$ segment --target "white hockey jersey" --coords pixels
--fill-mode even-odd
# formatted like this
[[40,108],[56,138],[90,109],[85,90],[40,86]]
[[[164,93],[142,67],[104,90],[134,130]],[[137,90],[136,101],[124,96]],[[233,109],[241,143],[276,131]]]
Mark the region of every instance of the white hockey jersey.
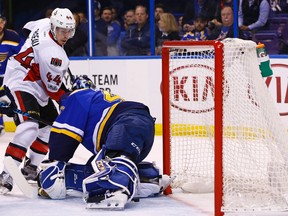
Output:
[[33,95],[41,106],[47,105],[49,97],[57,101],[64,92],[62,89],[60,89],[64,75],[68,69],[69,64],[69,60],[63,48],[54,40],[50,30],[50,20],[47,18],[27,23],[24,28],[31,30],[29,36],[18,54],[11,57],[8,62],[4,78],[4,85],[7,85],[11,91],[22,91],[27,92]]

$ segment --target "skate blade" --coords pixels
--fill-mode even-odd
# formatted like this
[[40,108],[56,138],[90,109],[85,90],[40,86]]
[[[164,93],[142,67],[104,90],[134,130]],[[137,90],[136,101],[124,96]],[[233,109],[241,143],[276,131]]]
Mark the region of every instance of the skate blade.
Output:
[[108,198],[96,203],[97,202],[90,202],[86,204],[86,208],[89,209],[96,209],[113,210],[123,210],[127,202],[128,198],[127,194],[119,193],[117,194],[116,194],[112,197]]

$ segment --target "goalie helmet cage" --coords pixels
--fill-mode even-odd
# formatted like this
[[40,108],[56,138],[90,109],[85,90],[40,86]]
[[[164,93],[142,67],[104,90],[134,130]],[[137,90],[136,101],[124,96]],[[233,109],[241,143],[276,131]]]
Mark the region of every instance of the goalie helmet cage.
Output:
[[252,41],[228,38],[223,41],[169,41],[164,43],[162,49],[162,87],[163,123],[163,173],[176,177],[170,187],[164,193],[169,194],[180,188],[185,192],[214,192],[215,216],[230,212],[267,212],[280,213],[288,210],[288,169],[287,162],[288,156],[287,133],[282,124],[273,99],[261,75],[256,52],[256,44]]

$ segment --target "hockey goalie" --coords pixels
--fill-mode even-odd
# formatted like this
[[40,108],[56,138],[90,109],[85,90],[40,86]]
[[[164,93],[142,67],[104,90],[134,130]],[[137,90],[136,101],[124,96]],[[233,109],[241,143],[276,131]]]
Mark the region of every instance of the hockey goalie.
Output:
[[[84,199],[87,204],[87,208],[96,208],[123,209],[125,204],[138,197],[154,196],[161,193],[167,186],[171,182],[169,178],[164,181],[159,174],[159,170],[151,163],[142,161],[148,154],[152,147],[154,139],[154,120],[151,116],[148,107],[141,103],[130,101],[124,101],[120,96],[96,89],[91,80],[87,77],[78,77],[75,81],[72,87],[73,91],[62,97],[60,110],[60,114],[52,126],[49,142],[49,160],[43,162],[38,181],[39,189],[39,195],[45,197],[53,199],[65,199],[68,190],[71,189],[83,192]],[[80,143],[94,155],[88,161],[86,165],[72,164],[68,162],[72,157]]]

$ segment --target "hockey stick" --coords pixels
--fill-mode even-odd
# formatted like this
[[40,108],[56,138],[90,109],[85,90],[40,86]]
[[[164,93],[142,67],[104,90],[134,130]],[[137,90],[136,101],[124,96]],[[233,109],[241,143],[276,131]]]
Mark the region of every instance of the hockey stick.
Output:
[[[40,118],[33,117],[28,113],[16,108],[14,108],[13,111],[14,113],[22,115],[28,117],[30,119],[35,120],[46,125],[52,126],[52,123]],[[9,108],[9,104],[2,102],[0,102],[0,107],[3,108]]]
[[11,156],[7,156],[9,157],[4,157],[3,163],[9,173],[18,187],[23,193],[26,197],[33,199],[37,198],[38,196],[38,191],[37,187],[34,187],[28,183],[24,176],[23,176],[21,172],[14,161]]
[[70,83],[72,86],[75,80],[75,78],[70,69],[69,67],[67,71],[70,78]]

